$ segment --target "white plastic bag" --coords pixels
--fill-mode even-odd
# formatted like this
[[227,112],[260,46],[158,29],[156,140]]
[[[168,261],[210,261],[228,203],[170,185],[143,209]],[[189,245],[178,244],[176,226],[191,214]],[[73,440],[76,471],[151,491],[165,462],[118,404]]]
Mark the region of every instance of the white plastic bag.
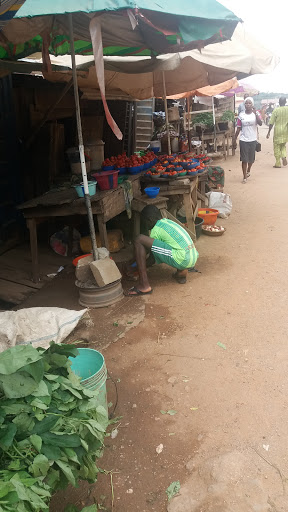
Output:
[[0,352],[18,344],[32,344],[35,348],[39,347],[48,348],[51,340],[57,343],[61,343],[72,331],[75,328],[87,309],[83,309],[79,311],[53,307],[36,307],[23,309],[16,311],[8,311],[0,313]]
[[209,192],[205,195],[208,197],[209,203],[208,205],[210,209],[211,208],[217,209],[219,212],[218,217],[223,218],[228,218],[232,210],[232,204],[231,195],[220,192]]

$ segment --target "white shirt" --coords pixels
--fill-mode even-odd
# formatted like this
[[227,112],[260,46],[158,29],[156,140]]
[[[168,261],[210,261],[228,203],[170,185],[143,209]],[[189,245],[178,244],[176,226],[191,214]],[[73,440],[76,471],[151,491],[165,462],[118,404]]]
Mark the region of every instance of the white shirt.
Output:
[[248,142],[256,141],[257,139],[257,123],[256,116],[253,112],[250,114],[246,114],[245,112],[241,112],[238,117],[237,123],[237,127],[241,127],[241,131],[239,139],[243,141]]

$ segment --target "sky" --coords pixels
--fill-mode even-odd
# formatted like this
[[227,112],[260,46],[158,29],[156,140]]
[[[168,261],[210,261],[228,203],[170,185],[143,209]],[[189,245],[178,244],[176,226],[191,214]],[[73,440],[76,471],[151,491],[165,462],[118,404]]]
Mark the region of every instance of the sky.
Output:
[[288,5],[287,0],[273,0],[273,2],[268,2],[268,0],[217,0],[232,11],[243,20],[247,31],[260,43],[280,57],[280,63],[275,69],[273,73],[265,75],[256,75],[248,78],[249,82],[262,92],[279,92],[288,93],[288,60],[287,43],[288,21]]

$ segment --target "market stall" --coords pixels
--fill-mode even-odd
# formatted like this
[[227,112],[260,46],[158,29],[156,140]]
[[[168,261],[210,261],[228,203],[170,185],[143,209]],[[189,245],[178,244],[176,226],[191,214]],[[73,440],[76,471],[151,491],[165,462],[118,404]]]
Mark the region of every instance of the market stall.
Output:
[[[90,188],[92,215],[97,218],[98,228],[102,246],[109,248],[106,223],[126,210],[129,216],[134,215],[134,236],[140,232],[139,213],[146,204],[156,204],[162,212],[163,216],[171,218],[177,222],[176,213],[180,207],[184,205],[188,233],[195,239],[195,226],[194,222],[198,209],[198,175],[201,176],[202,188],[207,174],[204,154],[201,161],[194,159],[192,154],[173,156],[162,155],[157,158],[153,152],[147,152],[142,155],[135,155],[130,158],[123,155],[106,159],[103,163],[101,172],[94,172],[88,182],[89,186],[98,181],[105,190],[96,189],[94,195]],[[20,205],[19,208],[23,214],[30,232],[30,239],[33,282],[39,282],[37,225],[47,218],[60,217],[70,217],[87,214],[84,197],[78,197],[77,192],[81,194],[82,185],[74,185],[58,190],[52,190]],[[141,195],[141,183],[146,187],[152,184],[158,189],[156,200],[145,192]],[[73,228],[73,221],[69,224]],[[107,183],[103,182],[103,176]],[[204,198],[202,189],[202,199]]]
[[[32,264],[32,274],[34,283],[39,281],[38,255],[37,229],[37,225],[46,218],[57,217],[71,217],[77,215],[87,215],[87,212],[84,198],[79,198],[75,189],[71,187],[61,190],[52,190],[45,194],[20,205],[19,208],[22,212],[29,228]],[[91,200],[92,214],[97,217],[98,227],[102,245],[108,248],[108,241],[106,225],[108,221],[126,210],[125,191],[120,185],[116,188],[103,191],[97,191],[95,195],[91,196]],[[131,188],[133,197],[137,197],[141,195],[140,188],[140,175],[130,176],[128,179],[131,184]]]

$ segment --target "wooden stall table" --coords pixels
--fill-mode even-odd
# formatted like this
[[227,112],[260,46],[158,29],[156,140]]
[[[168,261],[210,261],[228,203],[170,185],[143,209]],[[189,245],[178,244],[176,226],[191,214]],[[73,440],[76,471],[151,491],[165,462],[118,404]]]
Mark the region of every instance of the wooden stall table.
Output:
[[[34,282],[39,282],[39,277],[37,229],[37,224],[46,218],[57,217],[62,217],[78,215],[88,215],[84,198],[79,198],[74,188],[70,187],[64,190],[52,190],[43,195],[22,204],[18,208],[22,211],[30,233],[30,240],[32,264],[32,274]],[[92,213],[97,216],[98,227],[102,245],[108,249],[108,239],[106,225],[108,221],[126,210],[124,190],[120,185],[115,189],[104,191],[97,191],[95,195],[91,197]],[[132,184],[133,197],[137,197],[141,195],[140,188],[140,175],[131,175],[128,179]]]
[[200,201],[200,206],[205,208],[207,199],[205,193],[205,186],[208,181],[208,172],[206,169],[204,172],[199,174],[198,177],[197,197],[197,200]]
[[223,148],[223,154],[225,158],[230,155],[230,144],[232,147],[232,156],[236,155],[235,154],[235,150],[233,147],[233,134],[229,131],[227,131],[219,132],[217,130],[215,138],[214,133],[208,134],[206,134],[202,133],[201,138],[202,151],[204,152],[205,150],[205,144],[209,144],[212,146],[216,147],[221,145]]
[[[147,183],[147,180],[151,186],[156,186],[160,188],[159,195],[167,198],[175,196],[182,196],[183,204],[185,211],[186,220],[190,235],[191,235],[194,242],[196,240],[195,223],[194,221],[197,215],[198,210],[197,197],[197,193],[198,177],[189,177],[184,176],[171,180],[164,180],[163,178],[159,178],[159,180],[153,180],[152,184],[146,177],[141,178]],[[177,220],[175,214],[172,220]]]

